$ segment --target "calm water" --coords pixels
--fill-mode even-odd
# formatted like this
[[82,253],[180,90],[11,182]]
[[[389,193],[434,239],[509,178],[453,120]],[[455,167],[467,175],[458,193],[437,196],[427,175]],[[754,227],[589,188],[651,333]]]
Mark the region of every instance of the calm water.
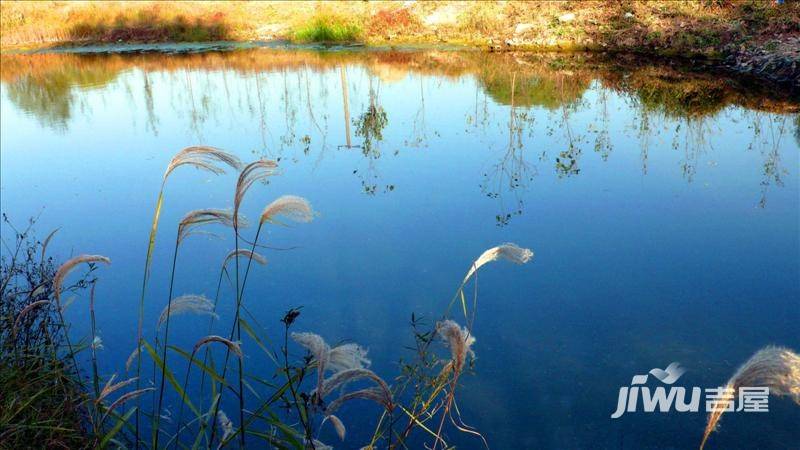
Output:
[[[679,386],[719,386],[757,349],[771,343],[800,349],[800,124],[797,99],[711,74],[693,74],[668,67],[602,63],[582,57],[532,57],[449,52],[369,52],[248,50],[177,55],[3,55],[0,120],[2,211],[18,224],[39,214],[39,236],[61,226],[51,249],[62,259],[81,252],[109,255],[114,265],[99,271],[97,320],[105,349],[99,356],[104,377],[120,371],[134,344],[139,287],[149,225],[163,169],[177,150],[196,143],[221,147],[248,161],[262,157],[278,160],[283,174],[249,192],[243,212],[253,218],[276,196],[291,193],[309,198],[321,215],[312,224],[269,228],[265,242],[291,251],[266,251],[269,264],[251,274],[245,302],[271,339],[279,338],[281,314],[292,306],[304,306],[296,329],[318,332],[331,342],[352,340],[369,347],[374,370],[389,380],[398,373],[398,359],[409,355],[411,312],[433,319],[441,314],[473,259],[488,247],[510,241],[535,250],[535,261],[525,266],[490,264],[480,272],[475,374],[463,378],[459,404],[465,422],[480,429],[495,449],[538,448],[696,448],[703,433],[705,413],[629,414],[612,421],[618,390],[635,376],[677,360],[688,369]],[[184,168],[169,179],[146,309],[148,337],[166,300],[169,265],[177,221],[190,209],[231,206],[235,175],[213,176]],[[726,414],[708,448],[796,448],[800,440],[800,408],[773,396],[768,414]],[[234,242],[198,237],[185,244],[180,253],[175,292],[214,295],[220,262]],[[372,404],[353,404],[341,411],[350,433],[341,448],[359,448],[370,437],[378,411]],[[177,343],[187,348],[205,332],[206,318],[178,316],[170,327]],[[85,299],[76,300],[67,313],[77,337],[89,334]],[[269,377],[275,369],[246,339],[249,370]],[[480,441],[453,431],[447,435],[460,448],[482,448]],[[220,316],[226,327],[232,319],[231,292],[226,292]],[[322,440],[336,443],[332,429],[324,430]]]

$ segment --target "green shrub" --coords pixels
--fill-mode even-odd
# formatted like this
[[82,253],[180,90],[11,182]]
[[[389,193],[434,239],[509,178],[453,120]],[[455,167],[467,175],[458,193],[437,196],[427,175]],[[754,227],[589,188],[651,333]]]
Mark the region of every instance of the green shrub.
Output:
[[293,34],[295,40],[301,42],[352,42],[359,41],[361,36],[361,28],[356,24],[334,16],[319,16],[309,24],[298,29]]

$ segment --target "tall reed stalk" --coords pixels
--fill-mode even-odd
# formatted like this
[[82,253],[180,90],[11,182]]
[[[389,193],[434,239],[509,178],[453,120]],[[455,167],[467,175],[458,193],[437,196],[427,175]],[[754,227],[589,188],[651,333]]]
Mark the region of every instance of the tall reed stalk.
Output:
[[[137,381],[136,387],[137,391],[141,389],[141,348],[144,343],[143,337],[144,304],[152,259],[163,202],[166,183],[171,173],[180,166],[190,166],[216,174],[224,173],[224,170],[214,164],[221,163],[238,170],[242,164],[236,157],[216,148],[205,146],[192,146],[183,149],[174,156],[168,165],[163,176],[155,207],[154,214],[149,235],[142,280],[141,293],[139,304],[136,352],[138,352],[136,373]],[[135,443],[137,450],[140,448],[140,400],[137,400],[137,408],[135,416]]]

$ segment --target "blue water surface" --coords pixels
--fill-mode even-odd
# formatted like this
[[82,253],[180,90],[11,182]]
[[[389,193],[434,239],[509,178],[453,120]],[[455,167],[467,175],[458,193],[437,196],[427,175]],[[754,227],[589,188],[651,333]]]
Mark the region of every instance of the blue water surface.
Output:
[[[486,249],[508,241],[534,250],[534,259],[526,265],[492,263],[479,270],[474,370],[462,377],[457,397],[461,418],[497,449],[571,448],[658,449],[697,448],[705,425],[705,413],[631,413],[612,421],[620,386],[628,386],[633,376],[676,361],[687,369],[679,386],[719,387],[753,353],[769,343],[800,349],[800,120],[793,102],[739,91],[717,75],[677,82],[639,68],[608,69],[587,63],[557,64],[454,52],[324,52],[253,49],[185,55],[13,55],[0,84],[1,210],[17,225],[35,215],[40,237],[60,226],[49,252],[62,260],[82,252],[108,255],[114,264],[97,269],[97,321],[104,348],[99,354],[101,375],[123,374],[125,360],[134,348],[142,271],[150,223],[164,169],[177,150],[199,144],[221,147],[247,162],[263,157],[278,161],[280,174],[250,189],[241,209],[252,220],[274,198],[289,193],[309,198],[318,214],[312,224],[270,225],[260,234],[268,264],[252,268],[244,298],[249,312],[276,351],[281,347],[283,312],[302,305],[294,330],[318,332],[331,343],[353,341],[368,347],[373,370],[391,382],[400,372],[399,360],[413,358],[412,312],[430,325],[443,314],[472,261]],[[236,173],[220,176],[183,167],[168,178],[145,310],[145,335],[151,339],[167,293],[177,221],[193,208],[232,207]],[[727,414],[706,448],[798,448],[800,409],[784,398],[770,397],[770,412]],[[174,293],[215,295],[222,257],[235,245],[230,230],[219,228],[220,239],[192,235],[179,249]],[[381,409],[369,403],[353,402],[339,412],[349,431],[343,444],[326,424],[319,438],[337,448],[361,448],[371,437]],[[208,317],[175,316],[170,329],[172,343],[187,349],[208,332]],[[685,92],[689,86],[700,92],[723,88],[723,97],[707,108],[646,94],[655,90]],[[276,366],[246,337],[246,368],[261,377],[273,378]],[[66,312],[76,338],[90,335],[86,294],[79,296]],[[234,291],[223,282],[218,333],[227,333],[233,318]],[[446,438],[459,448],[484,448],[480,439],[447,426]],[[385,125],[363,135],[363,117],[382,119]],[[177,412],[179,399],[171,391],[167,400],[170,415]],[[419,430],[414,445],[433,444],[429,435]],[[186,366],[179,356],[170,354],[181,374]],[[345,117],[343,90],[347,90],[349,117]],[[293,357],[302,358],[302,348],[290,346]],[[222,409],[236,410],[232,395]],[[464,323],[459,308],[452,317]]]

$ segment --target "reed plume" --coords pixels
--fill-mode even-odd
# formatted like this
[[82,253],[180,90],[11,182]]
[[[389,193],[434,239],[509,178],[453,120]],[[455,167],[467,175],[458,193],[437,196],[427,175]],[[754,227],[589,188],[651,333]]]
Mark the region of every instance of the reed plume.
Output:
[[54,236],[60,229],[60,227],[56,228],[48,234],[48,235],[42,243],[41,258],[41,264],[45,264],[44,263],[46,256],[46,251],[49,244],[51,240]]
[[[218,224],[225,226],[233,226],[233,214],[230,210],[212,209],[200,209],[188,212],[179,223],[178,228],[178,243],[182,242],[189,235],[197,233],[196,228],[203,225]],[[244,217],[239,220],[240,226],[247,226]]]
[[[738,369],[723,389],[726,394],[719,402],[728,402],[733,400],[735,394],[741,386],[768,387],[770,394],[781,396],[788,396],[800,406],[800,355],[787,348],[772,346],[767,346],[757,352]],[[700,448],[702,450],[709,436],[715,430],[725,408],[716,408],[709,415]]]
[[224,164],[236,170],[241,169],[241,163],[238,158],[220,149],[208,146],[192,146],[183,149],[175,155],[168,165],[163,177],[163,182],[165,183],[170,174],[177,168],[181,166],[187,165],[216,174],[223,174],[225,170],[215,164],[220,163]]
[[533,256],[533,252],[529,249],[520,247],[513,243],[506,243],[492,248],[491,248],[482,253],[479,258],[474,261],[470,269],[463,280],[463,284],[481,267],[487,263],[495,261],[500,259],[504,259],[517,264],[523,264],[528,262]]
[[471,348],[475,341],[475,337],[465,328],[460,327],[457,323],[451,320],[445,320],[436,323],[436,333],[442,338],[446,345],[450,348],[453,368],[456,373],[460,373],[464,366],[467,356],[470,355],[474,357],[474,353]]
[[322,337],[314,333],[307,332],[297,333],[292,332],[291,336],[293,340],[308,350],[313,357],[313,361],[317,364],[317,391],[321,393],[324,379],[324,374],[331,350],[330,346],[326,343]]
[[111,377],[104,386],[99,395],[95,401],[96,405],[100,403],[107,397],[111,394],[120,389],[132,383],[137,380],[137,377],[130,378],[130,379],[113,384],[116,378],[116,374],[111,376]]
[[48,304],[52,303],[48,300],[40,300],[31,303],[22,309],[14,322],[12,329],[12,335],[16,337],[19,325],[26,315],[30,312],[36,308]]
[[110,413],[119,406],[125,403],[130,400],[138,397],[147,392],[155,390],[155,388],[149,387],[147,388],[139,389],[125,394],[120,397],[110,405],[101,419],[100,422],[102,424]]
[[186,313],[205,314],[210,315],[215,318],[219,317],[213,312],[214,306],[211,301],[204,296],[200,295],[183,295],[172,300],[172,305],[168,305],[162,310],[157,323],[158,328],[169,318],[173,316]]
[[233,225],[234,229],[238,231],[239,226],[237,217],[240,206],[245,194],[254,183],[261,180],[264,180],[275,173],[278,165],[273,161],[261,159],[248,164],[241,172],[237,182],[234,198],[234,214]]
[[346,434],[346,429],[343,423],[336,415],[330,414],[324,418],[322,424],[329,420],[332,424],[336,432],[340,439],[344,442]]
[[230,351],[240,358],[242,358],[243,354],[240,343],[229,340],[220,336],[215,335],[211,335],[200,339],[193,347],[193,354],[197,352],[202,346],[207,345],[213,342],[217,342],[222,344],[226,346]]
[[[314,333],[306,332],[299,333],[291,333],[292,339],[299,344],[307,349],[313,355],[313,360],[317,365],[317,392],[323,392],[323,384],[325,372],[329,370],[336,372],[349,369],[361,369],[369,366],[371,362],[366,356],[367,350],[356,344],[345,344],[332,348],[328,345],[322,337]],[[320,398],[325,397],[322,394]]]
[[277,219],[282,216],[290,220],[297,222],[309,222],[313,220],[315,213],[312,208],[310,202],[304,198],[292,195],[284,195],[275,200],[265,207],[260,217],[259,223],[262,224],[266,222],[275,223],[280,223]]
[[224,411],[220,409],[217,411],[216,418],[217,423],[223,433],[220,442],[225,442],[229,436],[233,435],[233,424]]
[[373,387],[351,392],[342,395],[328,404],[325,410],[325,415],[330,415],[334,413],[346,402],[355,399],[364,399],[372,401],[381,405],[388,411],[392,411],[394,408],[391,397],[387,396],[383,389]]
[[[205,146],[191,146],[183,149],[174,156],[168,165],[163,176],[161,185],[157,199],[149,235],[143,274],[137,326],[137,346],[141,346],[143,342],[144,302],[149,274],[164,197],[164,189],[170,174],[177,168],[183,166],[190,166],[216,174],[224,173],[224,169],[215,165],[219,163],[227,165],[237,170],[241,167],[241,162],[234,156],[216,148]],[[140,408],[137,408],[135,423],[135,441],[138,447],[140,432],[139,422]],[[141,357],[137,361],[137,378],[140,374],[141,368]],[[159,436],[156,432],[156,445]],[[161,416],[156,414],[157,422]],[[141,384],[137,382],[137,390]],[[174,273],[174,260],[173,262],[173,275]],[[173,296],[170,292],[169,299]],[[176,243],[176,255],[177,253],[177,241]]]
[[267,261],[264,256],[256,252],[250,250],[244,249],[235,249],[228,253],[224,259],[222,265],[223,269],[225,268],[230,260],[234,258],[243,258],[255,261],[256,262],[261,265],[266,265]]
[[137,347],[133,351],[126,360],[125,367],[126,372],[130,370],[130,367],[132,364],[140,355],[142,348],[141,346]]
[[338,388],[361,379],[368,379],[376,383],[378,387],[382,390],[387,398],[391,399],[391,392],[386,382],[371,370],[362,368],[353,368],[338,372],[333,375],[324,381],[321,388],[313,393],[317,393],[319,398],[325,398]]
[[84,254],[75,257],[62,264],[57,271],[53,279],[53,286],[54,294],[58,304],[60,305],[61,291],[63,282],[67,275],[78,265],[82,263],[94,263],[101,262],[107,264],[111,264],[111,260],[105,256],[97,255],[88,255]]

